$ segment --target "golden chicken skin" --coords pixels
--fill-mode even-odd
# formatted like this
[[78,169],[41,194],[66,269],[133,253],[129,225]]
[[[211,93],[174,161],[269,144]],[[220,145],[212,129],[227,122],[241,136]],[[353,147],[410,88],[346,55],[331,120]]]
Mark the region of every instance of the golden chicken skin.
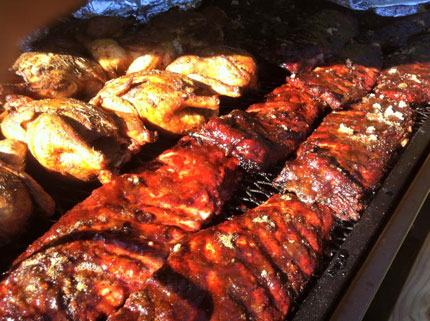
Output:
[[12,71],[23,79],[19,92],[23,92],[30,96],[37,98],[65,98],[70,97],[88,99],[92,97],[103,87],[104,83],[108,80],[102,67],[96,62],[84,57],[77,56],[66,54],[61,54],[50,52],[27,52],[20,55],[12,67]]
[[163,69],[175,59],[178,54],[174,46],[168,43],[157,43],[133,41],[120,42],[112,38],[102,38],[82,41],[95,60],[96,59],[106,72],[109,78],[113,79],[128,73],[140,71],[149,71],[155,69]]
[[183,75],[166,71],[155,70],[148,72],[135,72],[107,82],[102,90],[89,103],[117,112],[127,113],[131,115],[137,115],[166,133],[181,135],[197,130],[212,117],[218,115],[219,105],[219,98],[210,87]]
[[[224,17],[224,21],[228,19],[224,12],[219,9],[209,8],[202,12],[172,10],[154,18],[147,24],[143,25],[137,33],[127,33],[125,26],[130,20],[111,17],[94,17],[84,24],[77,38],[100,64],[110,78],[115,78],[125,74],[140,71],[149,71],[155,69],[165,69],[169,64],[186,51],[191,51],[202,46],[211,46],[222,43],[224,38],[223,31],[223,20],[219,17]],[[215,19],[216,15],[220,19]]]
[[150,132],[140,122],[139,143],[128,135],[130,131],[125,124],[125,121],[114,114],[101,108],[71,98],[57,99],[32,100],[26,97],[16,97],[10,97],[5,105],[9,113],[0,125],[4,136],[26,143],[30,151],[42,166],[52,171],[84,181],[88,181],[97,176],[101,182],[107,182],[114,176],[117,168],[127,161],[143,144],[154,140],[154,135]]
[[25,144],[16,140],[7,139],[0,141],[0,246],[12,240],[12,238],[22,232],[35,206],[39,208],[41,213],[49,216],[53,214],[55,209],[55,204],[51,197],[45,192],[41,186],[24,171],[26,154],[27,149]]
[[102,16],[96,16],[82,22],[79,30],[76,35],[76,39],[86,48],[91,55],[102,67],[110,79],[116,78],[130,72],[141,71],[148,71],[154,69],[163,69],[177,57],[178,53],[172,43],[159,41],[155,38],[149,41],[141,41],[135,34],[135,32],[128,32],[134,20],[116,17]]
[[191,78],[209,85],[213,90],[219,94],[234,97],[239,97],[246,89],[255,89],[257,85],[257,65],[255,59],[246,51],[225,46],[218,46],[216,47],[208,47],[195,49],[193,53],[181,56],[167,66],[166,70],[186,75]]

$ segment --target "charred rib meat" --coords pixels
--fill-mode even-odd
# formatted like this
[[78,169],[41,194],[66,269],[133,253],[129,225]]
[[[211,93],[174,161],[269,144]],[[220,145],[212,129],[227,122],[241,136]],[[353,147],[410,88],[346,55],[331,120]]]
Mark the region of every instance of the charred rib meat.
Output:
[[325,205],[333,210],[340,219],[359,219],[359,213],[363,207],[363,199],[366,193],[374,189],[383,176],[394,153],[399,147],[404,145],[413,123],[413,112],[405,102],[398,103],[385,99],[378,98],[373,94],[354,106],[351,110],[331,113],[324,119],[322,123],[298,150],[298,156],[295,160],[288,162],[280,175],[276,180],[277,184],[288,191],[295,192],[301,200],[310,203],[318,202]]
[[304,140],[311,130],[311,126],[325,106],[308,95],[295,88],[288,85],[284,85],[276,89],[267,96],[267,102],[251,105],[246,112],[235,110],[228,115],[210,120],[200,131],[193,134],[193,136],[222,148],[227,154],[235,157],[240,160],[241,166],[248,170],[261,170],[273,165],[279,160],[284,159],[297,149],[299,143]]
[[376,82],[381,65],[380,55],[376,49],[366,45],[355,44],[347,47],[339,53],[338,58],[324,66],[318,67],[311,71],[305,72],[297,76],[289,78],[288,82],[315,97],[324,101],[333,109],[339,109],[348,104],[358,101],[368,92],[372,89]]
[[430,101],[430,78],[429,74],[430,68],[430,34],[425,34],[412,39],[407,46],[399,50],[389,57],[385,62],[386,67],[378,79],[378,83],[374,93],[381,94],[397,101],[404,101],[408,103],[421,104]]
[[304,204],[291,195],[276,195],[262,205],[240,217],[236,217],[230,221],[186,237],[177,244],[166,265],[149,280],[143,290],[132,295],[121,309],[110,320],[120,320],[126,318],[132,320],[148,319],[152,320],[163,314],[168,321],[181,320],[191,320],[199,316],[212,320],[284,320],[291,303],[302,289],[318,265],[318,258],[321,253],[322,245],[327,238],[333,221],[331,214],[321,209]]

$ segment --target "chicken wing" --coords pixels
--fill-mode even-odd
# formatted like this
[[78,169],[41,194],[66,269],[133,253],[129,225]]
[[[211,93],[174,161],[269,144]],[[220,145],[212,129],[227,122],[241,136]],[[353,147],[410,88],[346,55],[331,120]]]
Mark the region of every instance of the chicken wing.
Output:
[[58,98],[73,97],[87,99],[92,97],[103,85],[107,80],[104,70],[99,64],[84,57],[48,52],[25,52],[17,59],[12,68],[15,73],[23,78],[25,91],[31,96],[38,98]]
[[155,70],[148,72],[137,72],[109,81],[101,91],[90,102],[94,104],[116,112],[120,112],[139,116],[152,124],[168,133],[181,135],[191,131],[195,131],[211,117],[218,115],[219,99],[209,87],[180,74],[164,71]]
[[50,170],[85,181],[89,180],[96,176],[103,182],[110,180],[116,169],[130,158],[132,153],[138,151],[143,142],[151,141],[153,137],[143,126],[144,132],[140,133],[142,139],[138,142],[134,141],[132,137],[127,137],[128,131],[123,120],[114,114],[99,108],[74,99],[49,99],[34,101],[24,97],[10,98],[6,106],[9,112],[0,126],[5,137],[16,139],[26,143],[34,157],[45,167]]
[[33,200],[43,212],[48,215],[52,215],[55,208],[55,204],[51,197],[46,193],[40,185],[24,172],[26,151],[27,149],[24,143],[13,140],[8,139],[0,141],[0,244],[8,242],[13,237],[21,232],[33,209]]
[[185,55],[178,58],[167,67],[166,70],[186,75],[191,78],[209,85],[213,90],[219,94],[234,97],[239,97],[243,90],[256,88],[257,82],[257,64],[253,57],[245,51],[225,46],[216,46],[197,49],[191,54]]

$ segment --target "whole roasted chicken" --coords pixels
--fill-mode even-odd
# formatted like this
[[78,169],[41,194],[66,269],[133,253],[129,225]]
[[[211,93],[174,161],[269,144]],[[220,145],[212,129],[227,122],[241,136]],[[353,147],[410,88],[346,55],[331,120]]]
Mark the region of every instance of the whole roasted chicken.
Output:
[[8,138],[12,138],[26,143],[33,156],[45,167],[50,170],[85,181],[98,177],[101,182],[109,181],[117,168],[129,159],[133,153],[139,151],[140,146],[155,139],[154,134],[148,131],[137,117],[137,123],[128,124],[115,114],[98,107],[90,105],[75,99],[55,99],[33,100],[28,97],[9,97],[5,106],[9,113],[2,122],[1,127],[3,134]]
[[84,57],[66,54],[61,54],[50,52],[27,52],[20,55],[13,65],[12,70],[15,74],[21,77],[23,81],[17,85],[17,91],[24,94],[37,98],[58,98],[73,97],[77,98],[88,99],[95,95],[107,80],[105,73],[102,67],[96,62]]
[[[108,30],[107,23],[102,19],[111,19],[107,17],[92,18],[79,36],[77,36],[112,79],[127,73],[157,69],[164,69],[169,65],[168,70],[185,74],[208,84],[221,94],[235,97],[240,96],[242,89],[252,88],[256,87],[256,63],[253,57],[245,51],[228,47],[223,45],[224,36],[223,29],[228,23],[228,19],[222,10],[212,7],[199,12],[172,10],[153,19],[147,24],[142,26],[136,35],[122,34],[123,30],[120,21],[113,21],[113,25]],[[93,29],[99,29],[97,34]]]
[[244,89],[254,89],[257,85],[257,65],[255,60],[252,55],[243,50],[233,48],[225,46],[215,46],[209,47],[196,48],[192,53],[180,56],[167,67],[166,70],[186,75],[191,78],[209,85],[213,90],[219,94],[234,97],[240,97]]
[[7,139],[0,141],[0,245],[6,243],[22,231],[34,208],[34,202],[46,216],[54,214],[55,204],[52,199],[34,179],[24,172],[27,147],[21,142],[14,140]]
[[200,128],[209,118],[218,114],[219,104],[219,98],[210,87],[183,75],[166,71],[155,70],[148,72],[136,72],[107,82],[104,88],[89,102],[115,112],[125,113],[132,116],[136,115],[167,133],[182,135]]

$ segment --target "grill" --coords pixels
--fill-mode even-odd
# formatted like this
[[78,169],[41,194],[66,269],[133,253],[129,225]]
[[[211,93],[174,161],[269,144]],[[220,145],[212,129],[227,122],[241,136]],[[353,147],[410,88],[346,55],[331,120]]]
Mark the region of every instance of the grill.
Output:
[[[304,294],[294,305],[287,319],[292,321],[323,320],[353,320],[361,318],[364,314],[383,277],[415,218],[421,204],[427,195],[430,185],[425,177],[429,177],[430,121],[430,108],[424,107],[417,110],[418,121],[409,144],[396,158],[382,185],[371,197],[366,209],[357,223],[338,223],[325,252],[324,261],[320,270],[310,283]],[[215,218],[211,225],[221,222],[257,206],[279,191],[271,183],[283,167],[277,166],[268,171],[256,173],[245,178],[234,198],[226,204],[222,214]],[[46,172],[33,161],[29,171],[38,181],[45,182],[44,186],[54,197],[59,205],[57,218],[75,204],[86,197],[97,185],[80,184],[76,183],[63,185],[60,179],[48,181]],[[252,103],[262,100],[264,95],[284,82],[285,72],[274,66],[261,61],[262,71],[261,75],[262,83],[259,91],[239,99],[226,98],[222,101],[221,112],[225,114],[235,108],[246,108]],[[36,236],[41,234],[52,222],[37,222],[33,231],[6,249],[1,249],[7,259],[2,262],[3,271],[14,257],[24,249]],[[176,140],[165,139],[145,148],[140,155],[121,170],[128,172],[135,170],[145,161],[154,157],[175,144]],[[372,285],[367,285],[370,278]]]

